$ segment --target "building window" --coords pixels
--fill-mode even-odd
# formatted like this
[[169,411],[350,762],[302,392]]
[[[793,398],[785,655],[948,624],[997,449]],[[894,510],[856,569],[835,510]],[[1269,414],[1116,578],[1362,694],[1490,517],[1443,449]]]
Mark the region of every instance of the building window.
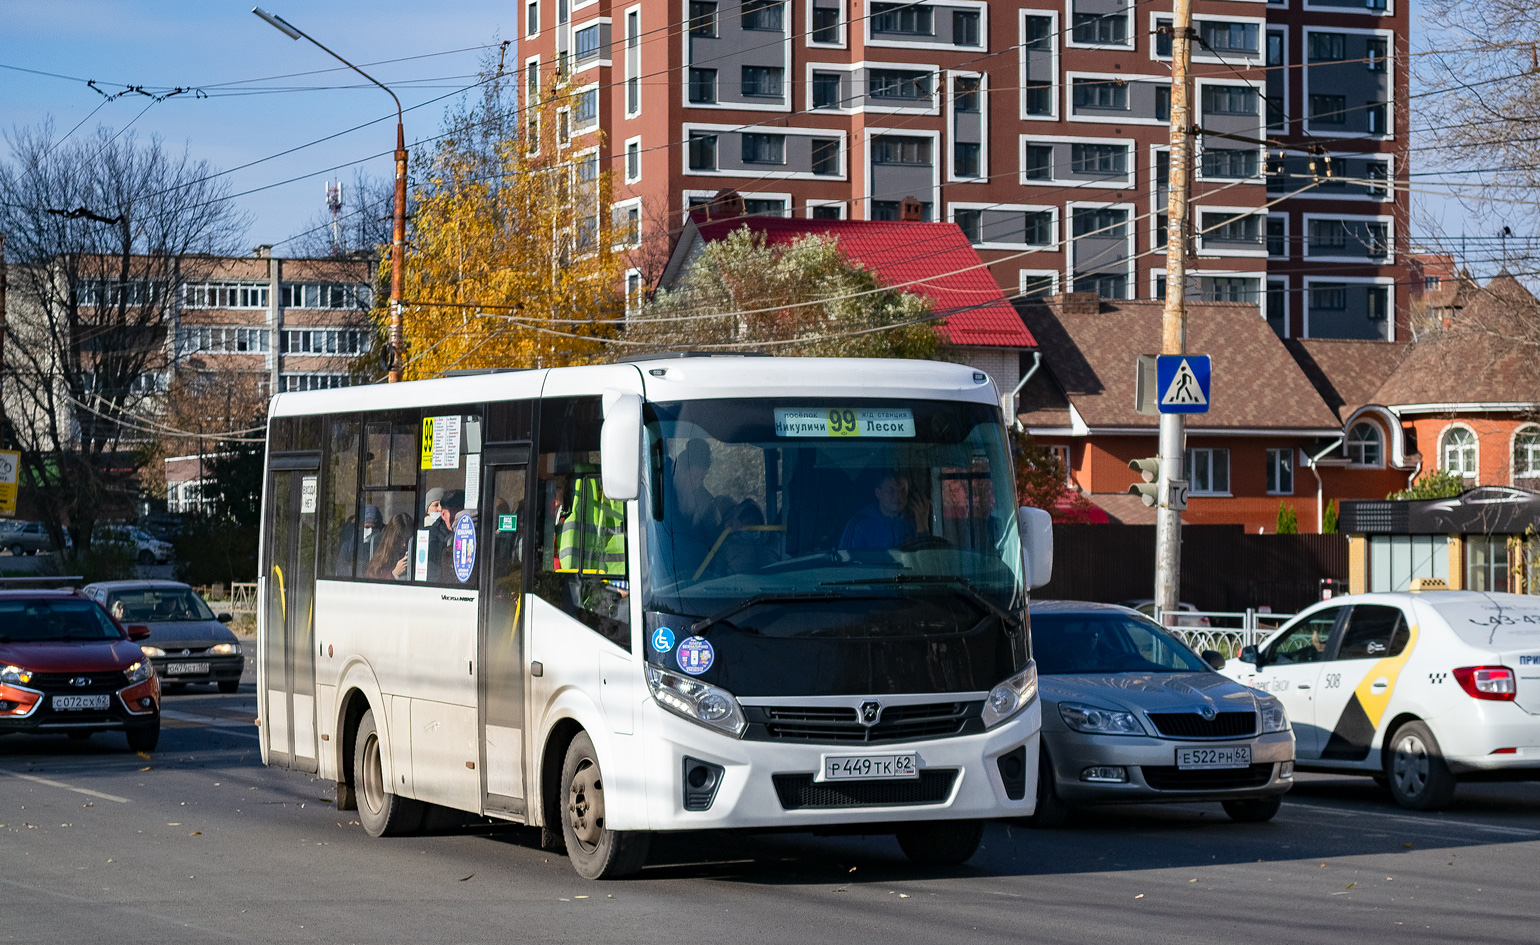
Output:
[[175,337],[176,353],[178,357],[201,353],[216,354],[264,354],[270,351],[270,331],[264,328],[183,326],[177,328]]
[[1345,57],[1346,36],[1342,34],[1319,32],[1310,32],[1307,37],[1307,61],[1313,63],[1342,61]]
[[1020,277],[1020,291],[1017,297],[1024,300],[1038,300],[1045,299],[1053,294],[1055,290],[1055,276],[1051,274],[1036,274],[1023,272]]
[[927,166],[932,163],[930,138],[889,135],[872,139],[872,160],[874,164]]
[[1171,90],[1169,86],[1157,86],[1155,90],[1155,110],[1156,118],[1161,121],[1169,122],[1170,118],[1171,98]]
[[836,139],[829,139],[813,138],[811,142],[812,161],[811,168],[813,174],[817,175],[836,176],[840,174],[840,141]]
[[[902,205],[900,201],[882,200],[873,200],[871,204],[871,219],[876,221],[895,222],[902,220]],[[924,201],[921,205],[921,222],[929,222],[932,218],[932,204]]]
[[1293,473],[1294,463],[1294,452],[1292,448],[1267,449],[1266,490],[1271,495],[1292,495],[1294,491]]
[[1023,172],[1024,177],[1029,180],[1051,180],[1053,176],[1053,147],[1046,145],[1026,145],[1025,150]]
[[[1053,28],[1052,18],[1041,16],[1026,16],[1023,25],[1023,48],[1028,51],[1029,65],[1033,59],[1046,66],[1045,61],[1057,44],[1057,33]],[[1025,114],[1032,116],[1052,116],[1054,109],[1053,79],[1027,78],[1023,84]],[[1030,54],[1034,52],[1041,54],[1035,58]]]
[[1381,102],[1369,102],[1365,111],[1367,133],[1373,135],[1384,135],[1388,133],[1388,112],[1387,103]]
[[1366,60],[1365,64],[1368,71],[1383,73],[1388,70],[1388,39],[1384,37],[1372,37],[1366,40]]
[[1342,95],[1310,94],[1309,99],[1309,107],[1308,118],[1312,123],[1323,124],[1342,125],[1346,124],[1346,98]]
[[580,130],[596,125],[598,121],[599,99],[599,93],[597,87],[578,93],[576,97],[573,115],[576,127]]
[[1220,85],[1204,86],[1203,96],[1205,112],[1215,114],[1256,116],[1258,96],[1255,89],[1244,86]]
[[953,105],[957,112],[976,113],[980,111],[979,94],[981,79],[976,76],[961,76],[953,78]]
[[635,205],[614,208],[612,224],[615,231],[614,238],[616,243],[623,246],[640,246],[641,234],[640,207]]
[[1513,476],[1517,478],[1527,478],[1540,477],[1540,426],[1528,425],[1519,429],[1514,439]]
[[626,274],[625,309],[628,316],[638,313],[641,309],[644,302],[644,294],[643,281],[640,272],[630,269]]
[[1219,213],[1202,213],[1202,238],[1205,243],[1238,243],[1252,245],[1260,244],[1261,240],[1259,219],[1256,215],[1238,216],[1225,212]]
[[1229,495],[1229,450],[1222,448],[1200,448],[1185,450],[1185,475],[1189,482],[1189,495]]
[[977,178],[980,173],[980,161],[981,147],[979,143],[961,142],[954,142],[953,165],[953,176],[967,178]]
[[812,11],[812,29],[810,38],[811,42],[826,44],[839,44],[839,9],[830,7],[815,7]]
[[978,11],[967,11],[955,10],[953,14],[953,44],[959,46],[976,47],[980,45],[980,15]]
[[1383,462],[1383,435],[1378,425],[1365,421],[1354,425],[1347,434],[1345,445],[1346,454],[1350,463],[1357,466],[1380,467]]
[[1074,173],[1085,174],[1125,175],[1127,171],[1127,149],[1125,145],[1109,144],[1085,144],[1077,143],[1071,145],[1071,169]]
[[783,217],[787,216],[787,204],[784,199],[776,198],[748,198],[744,200],[745,214],[751,216],[776,216]]
[[1098,45],[1110,45],[1123,46],[1130,45],[1127,17],[1125,11],[1106,15],[1083,13],[1074,14],[1073,38],[1076,43]]
[[1105,239],[1126,239],[1125,225],[1127,218],[1127,211],[1120,209],[1079,207],[1074,209],[1072,218],[1073,234],[1076,238],[1087,237],[1095,237]]
[[1053,222],[1052,213],[1048,211],[1031,211],[1023,213],[1023,242],[1032,245],[1050,245],[1053,241]]
[[[206,283],[185,285],[183,295],[183,305],[188,308],[216,308],[220,309],[267,308],[269,299],[269,285],[260,283]],[[82,294],[82,304],[94,305],[117,304],[125,293],[121,292],[121,284],[109,287],[102,283],[96,283]],[[127,293],[130,305],[146,304],[155,294],[142,291],[148,283],[133,283],[134,289]]]
[[955,209],[953,213],[953,222],[957,225],[972,244],[978,244],[982,242],[982,211],[975,209]]
[[1202,170],[1204,178],[1248,178],[1258,176],[1259,162],[1258,152],[1254,149],[1210,148],[1205,146],[1202,155]]
[[344,388],[349,386],[350,378],[344,374],[283,374],[282,379],[282,388],[284,392],[323,390]]
[[626,179],[627,183],[639,181],[641,174],[640,141],[631,141],[626,144]]
[[689,101],[693,104],[717,104],[717,70],[705,68],[690,68],[689,73]]
[[596,24],[575,31],[574,36],[576,61],[582,63],[600,56],[600,26]]
[[1382,258],[1388,255],[1390,251],[1389,240],[1389,224],[1385,222],[1371,222],[1366,225],[1366,238],[1365,242],[1367,254],[1373,258]]
[[917,100],[928,97],[931,93],[931,74],[923,72],[915,72],[885,69],[871,69],[868,74],[868,96],[875,99],[892,99]]
[[1288,295],[1287,281],[1283,280],[1268,280],[1265,304],[1265,317],[1270,327],[1281,337],[1287,337]]
[[1466,556],[1466,589],[1481,592],[1508,592],[1509,585],[1508,536],[1500,535],[1468,535],[1464,537]]
[[280,287],[280,304],[286,308],[334,309],[358,307],[370,308],[370,289],[364,285],[341,283],[286,283]]
[[1112,299],[1122,299],[1127,297],[1127,278],[1124,274],[1104,273],[1076,274],[1073,283],[1073,291],[1094,293],[1100,297]]
[[1090,108],[1128,110],[1129,106],[1128,88],[1126,82],[1119,80],[1077,79],[1073,80],[1072,90],[1073,102],[1077,108]]
[[1284,108],[1284,101],[1282,96],[1265,96],[1263,100],[1266,113],[1265,118],[1268,129],[1274,129],[1282,127],[1286,122],[1286,116]]
[[1205,301],[1228,302],[1236,302],[1254,304],[1258,301],[1257,294],[1257,281],[1248,277],[1200,277],[1199,284],[1198,298]]
[[811,218],[823,220],[836,220],[843,219],[843,204],[825,204],[811,207],[810,212]]
[[281,352],[287,354],[330,355],[358,355],[368,351],[370,344],[370,332],[365,329],[285,329],[280,334]]
[[1446,431],[1441,440],[1440,447],[1441,467],[1445,472],[1467,478],[1475,478],[1477,474],[1477,442],[1474,434],[1469,428],[1457,426]]
[[1287,226],[1286,219],[1282,217],[1269,217],[1267,221],[1266,234],[1268,256],[1274,257],[1288,257],[1287,234]]
[[537,101],[539,96],[539,62],[537,60],[526,63],[526,81],[525,85],[526,97],[526,106],[531,105]]
[[1373,183],[1366,185],[1366,192],[1372,197],[1383,200],[1388,198],[1389,165],[1384,161],[1373,160],[1365,162],[1364,170],[1365,178]]
[[1283,32],[1269,31],[1267,39],[1266,65],[1275,67],[1283,65],[1285,45]]
[[1339,283],[1314,283],[1309,288],[1309,303],[1312,313],[1317,311],[1324,312],[1329,311],[1336,312],[1345,311],[1347,307],[1347,294],[1346,285]]
[[907,35],[934,36],[934,11],[931,7],[913,3],[874,3],[871,8],[872,12],[872,34],[886,33]]
[[1344,221],[1315,219],[1308,222],[1308,250],[1311,255],[1330,255],[1334,251],[1344,251],[1347,245],[1347,230]]
[[640,16],[639,11],[629,11],[626,16],[626,90],[627,94],[626,109],[628,117],[636,115],[640,110]]
[[713,171],[717,169],[717,135],[712,133],[690,132],[688,142],[688,155],[689,169],[697,171]]
[[842,106],[841,95],[841,74],[833,72],[814,72],[812,79],[812,108],[836,108]]
[[1028,115],[1035,116],[1051,116],[1053,112],[1053,82],[1049,80],[1028,80],[1025,85],[1025,110]]
[[777,134],[746,133],[741,136],[741,149],[742,159],[745,163],[772,164],[785,164],[785,136]]
[[1447,580],[1449,576],[1448,559],[1449,541],[1444,535],[1374,535],[1369,537],[1369,574],[1368,591],[1373,592],[1407,591],[1412,579],[1423,577]]
[[783,94],[783,67],[743,66],[741,70],[741,93],[746,96],[773,97],[780,98]]
[[1257,24],[1231,22],[1199,21],[1198,28],[1200,43],[1210,51],[1217,53],[1235,53],[1254,54],[1259,51],[1259,33]]
[[715,38],[718,34],[717,16],[718,12],[718,3],[713,0],[692,0],[689,7],[690,13],[690,35],[705,38]]
[[742,28],[746,30],[760,30],[780,32],[783,30],[783,4],[777,0],[746,0],[742,6]]

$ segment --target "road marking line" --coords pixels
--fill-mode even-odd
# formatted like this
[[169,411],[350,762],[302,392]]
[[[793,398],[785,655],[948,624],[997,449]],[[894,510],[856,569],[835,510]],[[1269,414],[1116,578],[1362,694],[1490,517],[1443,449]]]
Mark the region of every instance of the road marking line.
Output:
[[30,781],[48,786],[64,789],[88,796],[120,803],[130,803],[129,799],[84,788],[76,787],[65,783],[31,775],[0,769],[0,774],[8,775],[16,778]]
[[[1372,817],[1409,823],[1426,828],[1447,827],[1459,827],[1498,833],[1526,836],[1540,836],[1540,830],[1489,825],[1474,822],[1451,820],[1433,817],[1424,818],[1386,813],[1373,813]],[[1366,811],[1345,809],[1309,802],[1296,802],[1291,806],[1339,816],[1364,816]]]
[[255,728],[254,723],[242,724],[233,719],[228,719],[162,708],[161,714],[163,718],[219,730],[227,734],[259,740],[259,735],[251,729]]

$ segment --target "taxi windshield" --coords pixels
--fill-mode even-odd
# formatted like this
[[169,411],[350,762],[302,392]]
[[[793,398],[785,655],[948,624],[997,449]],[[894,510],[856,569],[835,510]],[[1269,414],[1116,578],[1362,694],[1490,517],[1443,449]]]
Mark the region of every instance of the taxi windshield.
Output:
[[648,404],[646,416],[650,469],[643,524],[649,564],[646,607],[699,618],[729,610],[794,607],[800,618],[760,628],[765,634],[843,632],[825,625],[857,599],[872,613],[886,611],[881,601],[926,600],[956,615],[939,623],[955,633],[992,614],[1017,614],[1024,602],[1013,476],[997,408],[982,404],[927,400],[762,398]]
[[0,599],[0,643],[113,641],[122,639],[122,634],[102,610],[93,601],[76,599]]

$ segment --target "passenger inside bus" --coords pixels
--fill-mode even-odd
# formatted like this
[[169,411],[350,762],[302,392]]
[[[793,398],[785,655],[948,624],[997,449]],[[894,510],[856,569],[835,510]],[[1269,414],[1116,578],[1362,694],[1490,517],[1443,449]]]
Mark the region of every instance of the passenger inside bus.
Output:
[[368,561],[364,575],[368,579],[402,581],[407,579],[410,562],[410,545],[414,530],[412,517],[404,512],[394,516],[375,545],[375,551]]
[[840,537],[839,548],[845,550],[887,549],[899,547],[916,538],[916,528],[909,509],[910,492],[908,479],[899,470],[883,470],[873,490],[873,501],[856,513],[849,521]]
[[[438,516],[428,528],[427,567],[427,582],[436,583],[445,580],[445,575],[453,573],[451,554],[452,524],[454,518],[465,506],[464,490],[444,490],[436,504],[439,510]],[[428,494],[430,499],[437,490],[430,490]]]

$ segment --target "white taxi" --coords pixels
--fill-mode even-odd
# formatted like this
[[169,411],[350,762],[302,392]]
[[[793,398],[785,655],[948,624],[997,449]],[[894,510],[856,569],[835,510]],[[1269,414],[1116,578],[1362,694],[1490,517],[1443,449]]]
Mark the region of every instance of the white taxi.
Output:
[[1400,806],[1421,811],[1446,806],[1459,780],[1540,780],[1540,596],[1440,590],[1343,596],[1311,606],[1256,647],[1248,647],[1221,672],[1282,701],[1294,728],[1299,769],[1365,774],[1388,786]]

